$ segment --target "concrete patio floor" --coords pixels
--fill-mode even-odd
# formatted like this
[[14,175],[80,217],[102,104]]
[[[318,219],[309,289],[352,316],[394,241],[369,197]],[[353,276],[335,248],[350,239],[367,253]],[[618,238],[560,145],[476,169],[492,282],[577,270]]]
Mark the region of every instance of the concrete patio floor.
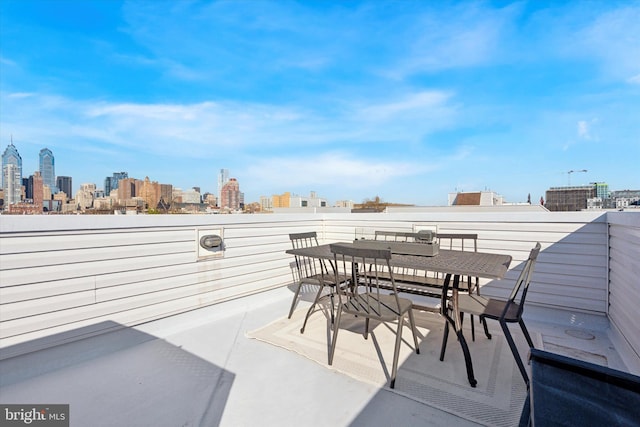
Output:
[[[295,353],[246,337],[246,333],[287,315],[292,296],[290,289],[281,288],[141,325],[9,359],[0,362],[0,403],[70,404],[71,426],[356,426],[418,425],[441,426],[467,426],[478,425],[457,416],[330,370]],[[591,357],[596,363],[601,356],[610,367],[624,369],[599,321],[570,328],[561,323],[541,322],[536,316],[527,318],[527,326],[545,345],[565,354]]]

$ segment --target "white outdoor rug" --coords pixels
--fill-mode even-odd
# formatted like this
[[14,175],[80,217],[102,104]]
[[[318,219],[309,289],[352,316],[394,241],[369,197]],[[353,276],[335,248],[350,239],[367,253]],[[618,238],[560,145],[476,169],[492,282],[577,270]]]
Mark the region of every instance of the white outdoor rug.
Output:
[[[247,335],[253,338],[296,352],[328,368],[381,387],[409,398],[457,415],[463,418],[488,426],[517,426],[526,395],[526,387],[507,344],[496,322],[488,322],[493,337],[490,341],[485,337],[481,325],[476,324],[476,341],[471,341],[470,330],[465,333],[470,349],[478,384],[475,389],[469,385],[466,374],[463,352],[451,328],[444,362],[438,360],[444,324],[443,318],[436,314],[414,311],[419,334],[420,354],[414,354],[412,337],[409,327],[403,327],[403,340],[395,389],[389,389],[389,377],[392,367],[396,323],[388,325],[371,322],[371,332],[368,340],[363,339],[364,320],[344,315],[338,336],[333,365],[328,365],[329,334],[327,330],[327,313],[319,311],[314,313],[309,320],[304,334],[299,333],[306,310],[300,309],[295,312],[290,320],[285,317]],[[464,327],[469,328],[467,319]]]

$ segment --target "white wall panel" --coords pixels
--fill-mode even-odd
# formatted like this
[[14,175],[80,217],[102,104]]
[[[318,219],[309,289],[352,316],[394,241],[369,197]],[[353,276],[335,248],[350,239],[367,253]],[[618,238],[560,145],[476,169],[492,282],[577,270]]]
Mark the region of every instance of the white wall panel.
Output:
[[610,273],[609,296],[609,315],[612,322],[620,332],[626,342],[639,358],[640,356],[640,318],[639,314],[640,300],[640,213],[621,213],[617,212],[608,214],[609,226],[609,243],[610,247],[609,260]]

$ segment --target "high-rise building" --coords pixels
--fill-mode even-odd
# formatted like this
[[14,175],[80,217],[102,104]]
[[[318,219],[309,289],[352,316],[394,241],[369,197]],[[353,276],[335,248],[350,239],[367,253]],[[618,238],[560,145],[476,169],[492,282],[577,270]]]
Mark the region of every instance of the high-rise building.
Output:
[[604,182],[595,182],[591,184],[595,186],[595,189],[596,193],[595,197],[599,198],[603,200],[608,199],[610,195],[608,187],[608,184]]
[[222,191],[223,187],[229,180],[229,170],[227,169],[220,169],[220,171],[218,175],[218,202],[220,207],[224,207],[222,205]]
[[42,178],[40,173],[37,170],[30,178],[33,188],[33,204],[37,207],[40,212],[44,209],[44,186]]
[[22,185],[24,188],[24,196],[25,200],[33,200],[33,176],[28,177],[30,178],[22,178]]
[[4,196],[4,209],[8,210],[10,205],[20,202],[22,190],[22,159],[12,141],[5,150],[2,156],[2,185]]
[[166,205],[170,205],[172,203],[172,199],[173,187],[171,184],[160,184],[160,198],[164,204],[166,207]]
[[149,177],[147,176],[140,187],[140,192],[136,195],[143,199],[147,209],[156,209],[161,198],[161,186],[158,182],[154,181],[150,181]]
[[76,206],[78,206],[83,210],[89,208],[93,206],[93,202],[94,196],[96,189],[96,185],[92,183],[81,184],[79,191],[75,194],[75,200]]
[[40,151],[39,156],[39,171],[42,177],[44,185],[49,186],[51,192],[55,194],[57,192],[55,176],[55,160],[52,151],[47,148],[45,148]]
[[66,194],[68,198],[72,198],[72,178],[68,176],[57,176],[56,181],[56,185],[60,191],[64,192]]
[[130,199],[137,196],[136,191],[136,179],[132,178],[125,178],[120,180],[118,185],[117,194],[118,194],[117,199],[120,200],[125,200]]
[[220,208],[227,208],[233,210],[237,210],[241,208],[241,204],[243,204],[243,196],[239,189],[239,185],[238,181],[234,178],[230,178],[227,183],[222,186],[220,204]]
[[128,178],[128,172],[114,172],[112,177],[106,177],[104,184],[104,190],[106,195],[109,196],[112,190],[118,189],[118,184],[120,180]]

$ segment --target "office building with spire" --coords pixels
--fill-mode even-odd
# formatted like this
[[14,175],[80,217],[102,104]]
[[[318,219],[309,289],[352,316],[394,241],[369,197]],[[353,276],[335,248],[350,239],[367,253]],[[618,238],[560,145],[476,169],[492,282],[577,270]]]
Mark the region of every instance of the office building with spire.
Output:
[[22,186],[22,159],[11,139],[11,143],[7,147],[2,156],[2,186],[4,194],[4,209],[8,210],[10,205],[18,203],[21,201]]
[[219,207],[222,207],[222,193],[224,185],[229,181],[229,170],[227,169],[220,169],[218,176],[217,185],[218,183],[218,201]]

